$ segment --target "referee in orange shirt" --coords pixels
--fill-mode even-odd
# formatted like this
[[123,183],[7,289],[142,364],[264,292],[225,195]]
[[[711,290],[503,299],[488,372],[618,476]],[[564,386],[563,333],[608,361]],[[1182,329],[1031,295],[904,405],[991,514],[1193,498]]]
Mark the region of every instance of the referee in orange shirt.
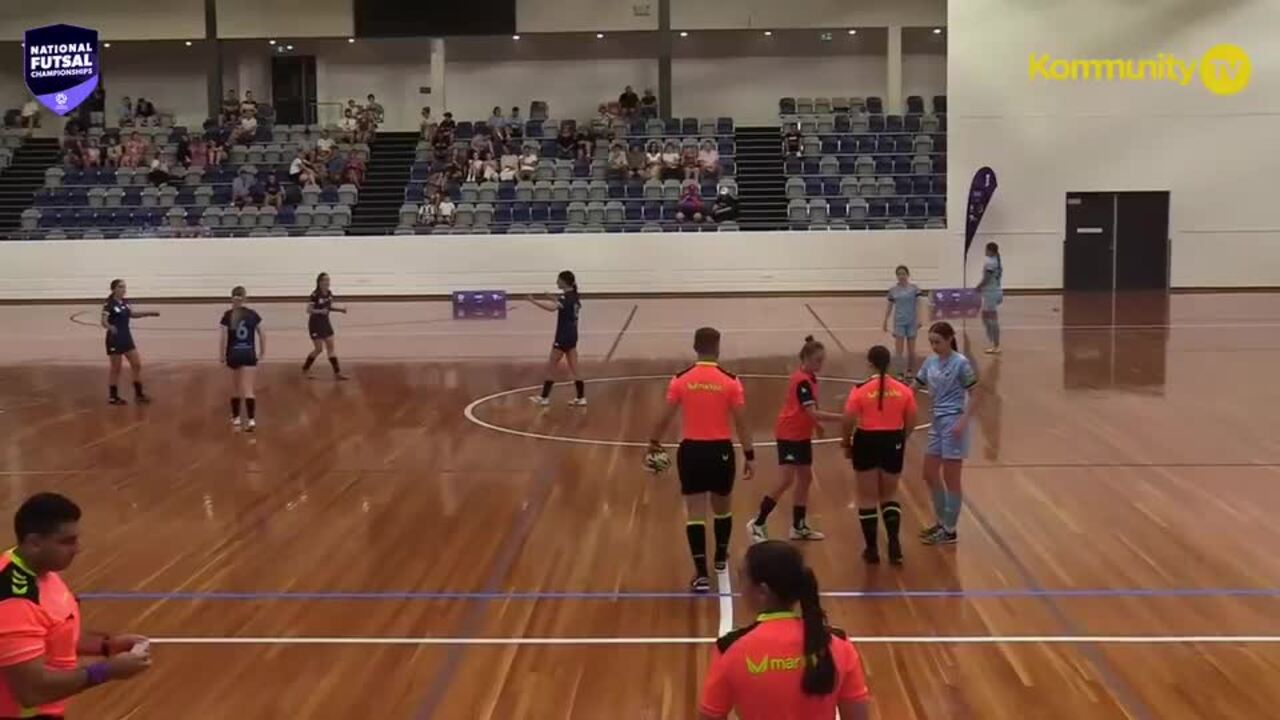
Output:
[[[63,717],[68,698],[105,682],[130,678],[146,670],[151,665],[146,638],[130,635],[110,636],[99,633],[82,633],[80,605],[58,573],[69,567],[79,550],[79,507],[65,496],[42,492],[24,502],[13,518],[18,545],[0,555],[0,720],[57,720]],[[82,655],[99,655],[106,659],[85,666],[79,662]]]
[[714,514],[715,555],[714,566],[717,572],[726,572],[732,525],[731,498],[736,472],[733,432],[735,427],[743,449],[745,481],[752,478],[755,455],[752,438],[747,428],[744,414],[745,398],[741,381],[718,365],[721,335],[715,328],[703,327],[696,331],[694,341],[697,362],[671,379],[666,396],[667,408],[654,430],[649,451],[662,451],[661,438],[678,411],[682,417],[682,436],[677,455],[677,468],[687,511],[686,536],[695,567],[691,590],[696,593],[710,592],[710,582],[706,559],[706,520],[708,501]]

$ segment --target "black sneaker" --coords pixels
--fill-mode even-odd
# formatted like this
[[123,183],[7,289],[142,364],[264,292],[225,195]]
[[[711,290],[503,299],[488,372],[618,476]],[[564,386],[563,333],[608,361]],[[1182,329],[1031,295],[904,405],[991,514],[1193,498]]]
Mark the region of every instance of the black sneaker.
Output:
[[109,397],[108,404],[118,406],[128,405],[127,401],[122,398],[118,397]]
[[869,547],[862,552],[862,559],[868,564],[876,565],[880,563],[880,556],[877,548]]
[[144,393],[140,394],[135,394],[135,401],[139,404],[149,404],[152,402],[152,398]]
[[900,542],[895,538],[889,540],[888,549],[889,563],[900,567],[903,563],[903,554]]
[[695,576],[691,582],[690,587],[690,592],[698,594],[706,594],[710,592],[711,588],[711,584],[709,578],[705,576]]
[[722,573],[727,572],[728,566],[727,559],[715,559],[713,565],[714,571],[718,573]]
[[942,529],[941,524],[935,524],[926,528],[922,528],[919,532],[919,536],[922,540],[933,535]]

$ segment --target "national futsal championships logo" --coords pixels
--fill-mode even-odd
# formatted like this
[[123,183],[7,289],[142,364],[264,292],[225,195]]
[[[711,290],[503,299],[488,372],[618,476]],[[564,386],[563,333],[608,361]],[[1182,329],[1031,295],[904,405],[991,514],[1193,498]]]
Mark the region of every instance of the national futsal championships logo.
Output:
[[1198,60],[1187,60],[1170,53],[1161,53],[1152,58],[1108,58],[1102,59],[1056,58],[1046,53],[1031,53],[1028,62],[1028,76],[1030,80],[1073,81],[1165,82],[1184,87],[1189,85],[1198,77],[1202,85],[1212,94],[1223,96],[1238,94],[1248,86],[1252,69],[1249,55],[1239,45],[1221,44],[1208,49]]
[[91,29],[62,24],[57,24],[29,30],[25,34],[23,75],[28,88],[38,101],[57,114],[66,115],[84,102],[98,86],[99,76],[98,32]]

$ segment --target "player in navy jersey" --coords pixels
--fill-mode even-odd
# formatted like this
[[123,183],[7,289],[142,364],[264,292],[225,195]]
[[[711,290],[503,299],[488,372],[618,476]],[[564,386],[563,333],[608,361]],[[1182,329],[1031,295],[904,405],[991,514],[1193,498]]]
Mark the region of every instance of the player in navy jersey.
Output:
[[335,353],[334,331],[330,319],[330,314],[334,312],[346,314],[346,308],[333,305],[333,295],[330,289],[330,279],[327,273],[322,272],[317,276],[315,288],[308,300],[308,331],[313,344],[313,350],[307,356],[302,369],[311,378],[310,371],[315,361],[322,352],[326,352],[336,380],[346,380],[347,376],[341,372],[338,358]]
[[131,369],[136,402],[143,404],[150,402],[150,397],[145,394],[141,380],[141,360],[131,333],[130,321],[137,318],[158,317],[161,313],[152,311],[135,311],[126,299],[127,285],[123,279],[114,279],[110,285],[111,293],[106,300],[102,309],[100,324],[106,331],[105,345],[110,364],[109,373],[109,405],[127,405],[126,401],[119,396],[118,382],[122,367],[122,357],[128,360]]
[[[233,375],[233,392],[230,404],[233,428],[251,432],[256,429],[256,403],[254,384],[257,363],[265,354],[265,335],[261,326],[262,319],[257,312],[244,305],[247,294],[244,287],[238,286],[232,290],[231,299],[232,307],[223,314],[220,324],[225,330],[219,333],[220,341],[220,355]],[[241,420],[242,398],[246,417],[245,422]]]
[[575,276],[573,272],[566,270],[558,274],[557,285],[562,294],[557,299],[546,295],[542,298],[530,297],[530,302],[542,309],[557,314],[555,337],[546,368],[545,379],[540,395],[530,398],[534,403],[544,407],[550,405],[550,396],[554,383],[553,376],[561,358],[565,361],[575,385],[576,397],[569,404],[578,407],[586,407],[585,385],[579,376],[577,368],[578,355],[577,350],[579,335],[578,326],[581,304]]

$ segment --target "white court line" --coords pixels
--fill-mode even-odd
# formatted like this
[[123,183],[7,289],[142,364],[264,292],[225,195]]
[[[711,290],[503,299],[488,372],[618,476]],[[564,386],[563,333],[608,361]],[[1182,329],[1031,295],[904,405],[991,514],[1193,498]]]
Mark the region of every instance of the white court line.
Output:
[[[712,637],[204,637],[183,637],[150,638],[150,643],[166,645],[342,645],[459,646],[542,646],[701,645],[714,643],[717,639]],[[913,644],[936,645],[961,644],[979,645],[1008,644],[1280,644],[1280,635],[1221,635],[1077,636],[992,636],[883,636],[849,637],[853,642],[863,644]]]
[[[475,409],[485,403],[507,396],[540,391],[540,384],[496,392],[474,400],[464,408],[463,413],[467,420],[486,429],[518,437],[574,444],[596,446],[648,448],[648,442],[568,437],[520,430],[498,425],[479,419],[475,414]],[[671,380],[672,374],[657,375],[639,375],[584,379],[585,384],[650,380]],[[773,374],[738,374],[738,378],[753,379],[790,379],[789,375]],[[822,376],[821,381],[853,384],[860,383],[859,379]],[[813,445],[839,443],[839,437],[812,440]],[[754,442],[755,447],[775,447],[776,441]],[[930,428],[929,422],[917,426],[916,431]],[[571,382],[556,383],[557,387],[569,386]],[[678,444],[668,443],[664,447],[677,448]],[[927,395],[927,389],[919,391]],[[735,443],[735,447],[741,447],[740,443]]]
[[716,572],[719,594],[718,602],[719,610],[718,636],[724,636],[734,629],[733,605],[732,588],[730,582],[730,571]]

